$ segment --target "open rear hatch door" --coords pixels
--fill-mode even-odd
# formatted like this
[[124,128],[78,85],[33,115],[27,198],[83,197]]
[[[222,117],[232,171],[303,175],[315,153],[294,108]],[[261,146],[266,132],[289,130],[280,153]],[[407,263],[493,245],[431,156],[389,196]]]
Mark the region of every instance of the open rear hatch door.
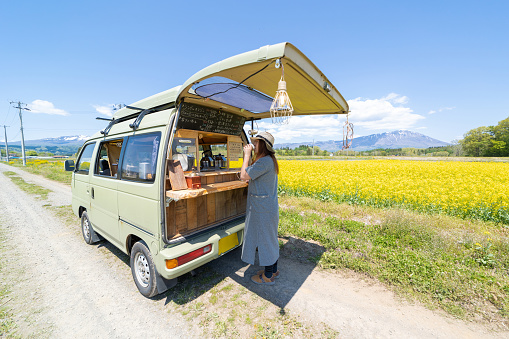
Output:
[[278,88],[278,83],[282,75],[282,67],[276,68],[277,64],[282,63],[284,67],[284,75],[287,85],[287,91],[294,108],[294,115],[345,114],[349,111],[348,105],[340,93],[318,68],[301,52],[290,43],[281,43],[275,45],[265,46],[256,50],[237,55],[216,63],[203,69],[192,76],[180,87],[177,102],[183,101],[227,110],[243,116],[248,120],[270,118],[270,106]]

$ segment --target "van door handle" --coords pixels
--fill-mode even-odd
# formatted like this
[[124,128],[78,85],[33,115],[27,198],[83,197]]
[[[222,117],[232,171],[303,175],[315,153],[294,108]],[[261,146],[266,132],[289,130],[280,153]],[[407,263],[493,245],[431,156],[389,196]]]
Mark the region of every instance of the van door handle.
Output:
[[91,198],[94,199],[94,189],[92,186],[91,191]]

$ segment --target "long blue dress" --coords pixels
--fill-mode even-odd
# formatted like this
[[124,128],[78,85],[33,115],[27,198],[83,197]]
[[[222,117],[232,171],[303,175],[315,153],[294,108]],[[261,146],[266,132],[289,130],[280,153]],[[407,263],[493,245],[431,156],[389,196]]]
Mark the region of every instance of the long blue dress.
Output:
[[248,189],[247,205],[245,227],[244,240],[241,258],[244,262],[254,265],[255,260],[256,248],[258,248],[259,262],[260,266],[267,266],[272,265],[279,259],[278,229],[279,215],[278,198],[277,194],[278,178],[275,169],[274,162],[270,156],[265,156],[256,161],[252,166],[247,167],[246,171],[250,178]]

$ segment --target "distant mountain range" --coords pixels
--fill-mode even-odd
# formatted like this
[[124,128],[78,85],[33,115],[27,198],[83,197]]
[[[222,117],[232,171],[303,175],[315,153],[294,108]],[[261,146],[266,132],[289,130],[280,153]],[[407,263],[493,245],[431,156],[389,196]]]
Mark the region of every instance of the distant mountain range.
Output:
[[[398,148],[424,148],[446,146],[450,144],[419,133],[405,130],[399,130],[397,131],[376,134],[355,138],[353,140],[351,149],[358,151],[363,151],[382,148],[387,148],[391,149]],[[75,153],[78,149],[89,137],[81,135],[75,136],[64,136],[56,138],[49,138],[34,140],[26,140],[25,145],[28,149],[45,150],[64,154],[71,153]],[[342,140],[330,140],[328,141],[317,141],[313,144],[323,150],[334,152],[342,148]],[[312,145],[313,141],[306,141],[308,142],[286,143],[275,144],[275,148],[283,148],[288,147],[293,149],[302,145]],[[20,141],[8,143],[13,146],[20,146]]]
[[[77,136],[65,136],[54,138],[47,138],[35,140],[25,140],[25,146],[47,147],[50,146],[81,146],[86,140],[91,138],[87,136],[79,135]],[[22,142],[18,141],[16,142],[9,143],[9,145],[20,146]]]
[[[423,148],[447,146],[449,143],[438,140],[419,133],[405,130],[400,130],[396,131],[374,134],[353,139],[351,150],[362,151],[378,149],[411,148]],[[343,145],[341,140],[330,140],[328,141],[317,141],[313,144],[321,149],[333,152],[341,149]],[[284,148],[288,147],[292,149],[300,146],[301,145],[307,145],[311,146],[313,142],[288,143],[275,144],[275,148]]]
[[[38,152],[47,152],[52,153],[56,155],[67,155],[69,156],[75,154],[79,148],[89,137],[87,136],[79,135],[77,136],[65,136],[54,138],[49,138],[34,140],[25,140],[25,146],[26,150],[34,150]],[[15,142],[9,142],[10,151],[14,151],[21,152],[21,144],[20,140]]]

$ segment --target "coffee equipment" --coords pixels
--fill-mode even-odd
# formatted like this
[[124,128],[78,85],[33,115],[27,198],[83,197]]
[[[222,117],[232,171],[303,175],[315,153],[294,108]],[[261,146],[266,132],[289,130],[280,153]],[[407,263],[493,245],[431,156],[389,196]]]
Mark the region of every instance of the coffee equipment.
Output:
[[205,170],[210,170],[214,168],[215,163],[213,158],[209,156],[204,152],[202,159],[200,161],[200,168],[202,171]]
[[218,155],[214,156],[214,157],[216,168],[220,168],[222,169],[227,167],[227,161],[225,157],[219,153]]

